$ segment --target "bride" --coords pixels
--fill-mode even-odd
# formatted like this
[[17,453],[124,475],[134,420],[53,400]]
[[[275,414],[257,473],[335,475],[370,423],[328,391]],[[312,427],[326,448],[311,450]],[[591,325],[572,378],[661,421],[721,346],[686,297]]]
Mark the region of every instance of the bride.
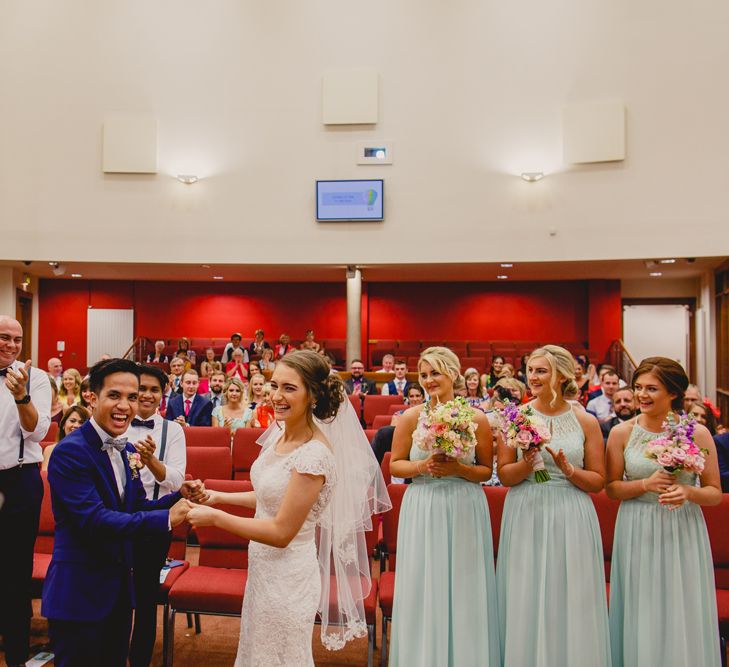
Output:
[[[371,514],[388,510],[391,506],[377,462],[338,377],[329,375],[329,367],[321,356],[311,351],[295,351],[278,361],[271,382],[276,422],[261,436],[262,451],[250,470],[253,492],[229,493],[210,491],[206,506],[195,506],[186,517],[193,527],[212,525],[251,540],[236,667],[303,666],[313,664],[311,637],[316,614],[321,617],[321,641],[329,650],[341,649],[348,640],[367,635],[363,603],[370,590],[370,570],[363,532],[371,529]],[[236,505],[255,509],[255,518],[240,518],[208,506],[215,504]]]

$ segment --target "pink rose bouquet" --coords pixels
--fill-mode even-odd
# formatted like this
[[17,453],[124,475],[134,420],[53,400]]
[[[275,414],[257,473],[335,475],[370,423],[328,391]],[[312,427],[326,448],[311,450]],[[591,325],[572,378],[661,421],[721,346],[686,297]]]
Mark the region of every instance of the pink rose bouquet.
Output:
[[551,477],[546,469],[541,453],[541,448],[551,440],[551,435],[545,423],[534,411],[530,405],[520,406],[507,400],[499,413],[501,421],[501,429],[506,445],[523,451],[536,450],[533,466],[535,482],[542,483],[549,481]]
[[707,450],[698,448],[694,440],[694,435],[696,424],[696,419],[683,413],[677,421],[671,413],[661,426],[666,433],[660,437],[647,441],[645,453],[646,457],[655,461],[669,473],[676,474],[681,471],[692,472],[700,475],[704,469]]
[[465,457],[472,452],[476,444],[476,434],[477,424],[473,421],[474,411],[462,397],[457,397],[453,400],[433,406],[426,406],[420,421],[413,435],[413,441],[421,450],[443,454],[451,458],[458,459]]

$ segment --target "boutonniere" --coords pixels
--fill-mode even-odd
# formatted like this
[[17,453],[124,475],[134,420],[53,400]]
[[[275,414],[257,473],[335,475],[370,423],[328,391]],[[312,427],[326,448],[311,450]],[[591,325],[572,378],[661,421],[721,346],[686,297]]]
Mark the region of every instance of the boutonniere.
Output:
[[128,462],[131,472],[132,479],[137,479],[139,476],[139,470],[145,466],[142,462],[140,454],[137,452],[127,452],[127,456]]

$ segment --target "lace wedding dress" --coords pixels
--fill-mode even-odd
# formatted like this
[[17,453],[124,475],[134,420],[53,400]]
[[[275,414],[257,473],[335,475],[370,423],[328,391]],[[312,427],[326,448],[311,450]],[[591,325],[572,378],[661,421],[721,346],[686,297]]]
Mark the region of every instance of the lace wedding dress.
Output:
[[328,447],[318,440],[311,440],[288,454],[277,454],[274,444],[264,449],[251,468],[251,478],[256,494],[256,518],[274,518],[285,495],[292,471],[325,476],[325,482],[317,500],[298,534],[285,549],[250,541],[248,575],[242,611],[240,638],[235,667],[296,667],[313,666],[312,645],[313,626],[321,595],[321,582],[315,537],[317,521],[329,503],[336,483],[335,459]]

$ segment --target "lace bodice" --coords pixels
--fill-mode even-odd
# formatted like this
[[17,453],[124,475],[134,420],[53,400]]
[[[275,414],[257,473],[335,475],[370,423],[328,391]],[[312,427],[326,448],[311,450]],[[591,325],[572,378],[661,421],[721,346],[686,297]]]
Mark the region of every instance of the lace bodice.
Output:
[[256,493],[256,518],[273,518],[278,511],[284,496],[293,470],[304,474],[321,475],[325,476],[325,481],[317,499],[299,533],[291,544],[297,544],[314,539],[315,526],[328,506],[336,483],[336,474],[334,456],[328,447],[318,440],[311,440],[288,454],[277,454],[274,444],[264,450],[251,467],[251,480]]

